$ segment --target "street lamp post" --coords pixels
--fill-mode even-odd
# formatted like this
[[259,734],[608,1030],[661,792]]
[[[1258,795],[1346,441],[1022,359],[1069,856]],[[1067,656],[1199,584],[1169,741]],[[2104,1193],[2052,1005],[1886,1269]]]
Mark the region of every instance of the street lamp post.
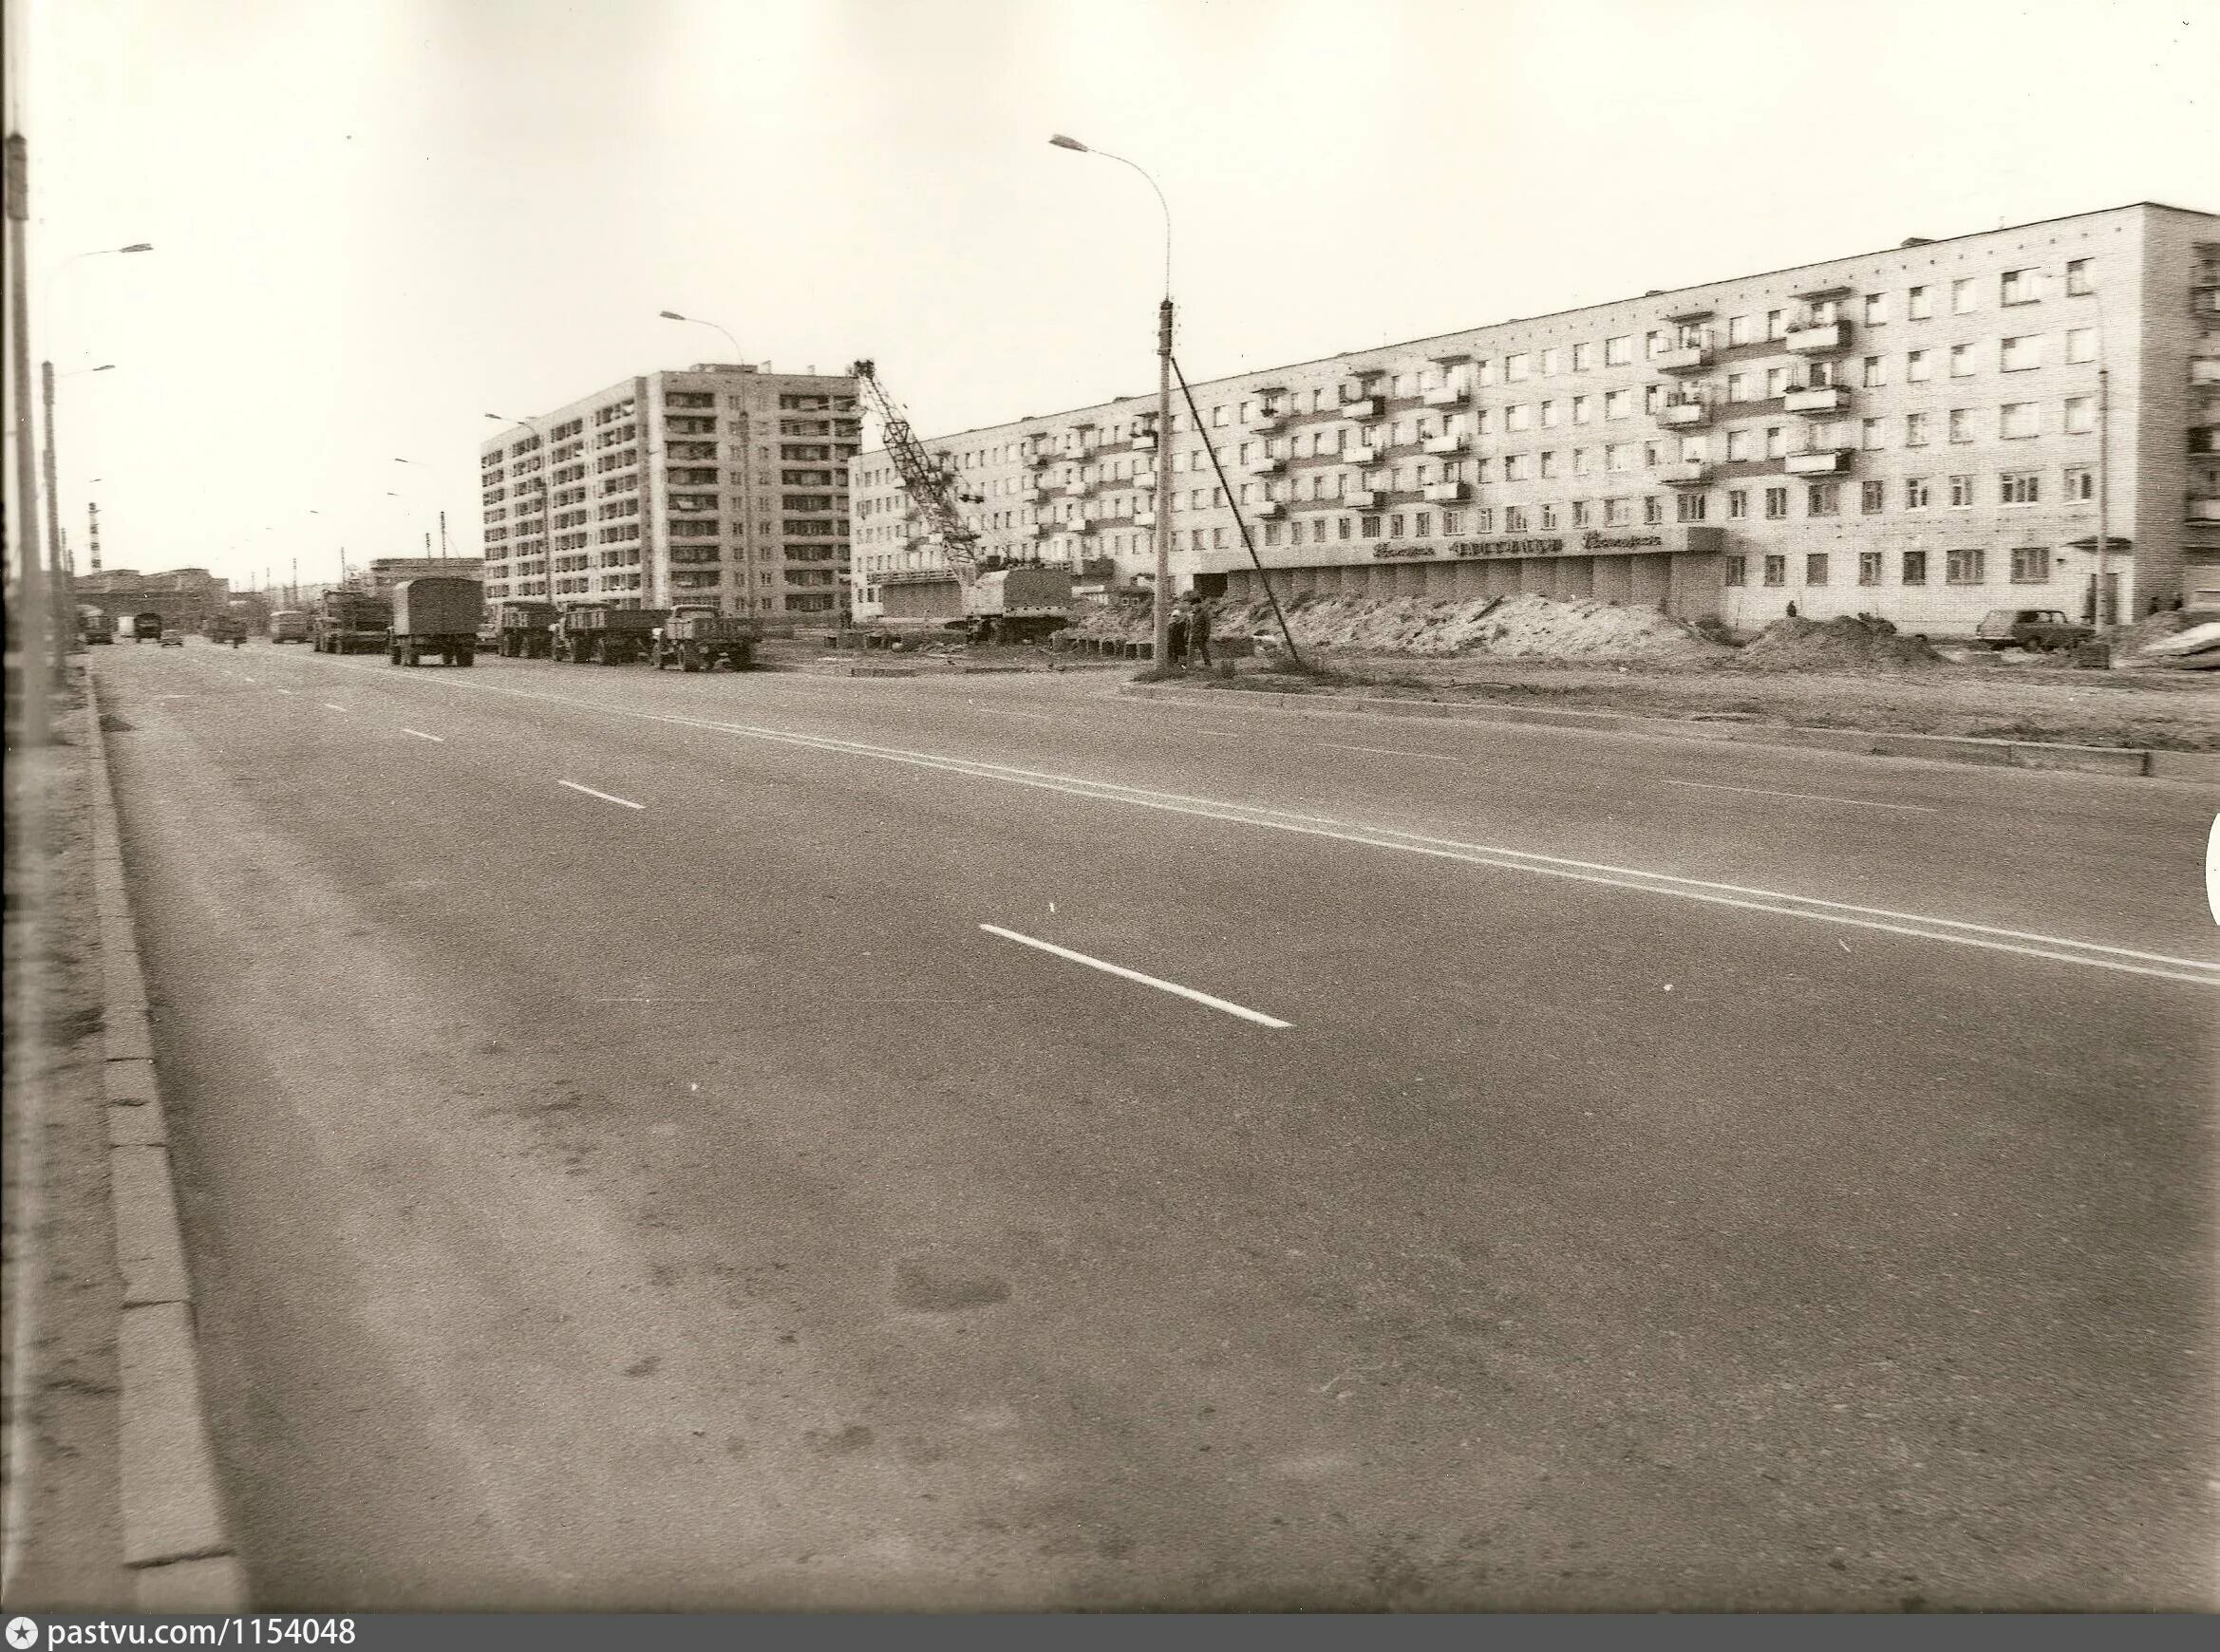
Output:
[[1171,607],[1170,568],[1172,486],[1170,439],[1172,428],[1171,395],[1174,309],[1171,279],[1171,222],[1168,204],[1159,186],[1147,171],[1132,160],[1095,148],[1060,133],[1049,140],[1051,146],[1110,158],[1140,174],[1156,194],[1164,218],[1164,290],[1158,311],[1157,341],[1159,374],[1156,465],[1155,580],[1153,661],[1158,669],[1168,666]]
[[684,315],[675,311],[666,310],[659,311],[659,318],[707,327],[722,333],[732,347],[735,365],[742,365],[741,348],[731,332],[717,323]]

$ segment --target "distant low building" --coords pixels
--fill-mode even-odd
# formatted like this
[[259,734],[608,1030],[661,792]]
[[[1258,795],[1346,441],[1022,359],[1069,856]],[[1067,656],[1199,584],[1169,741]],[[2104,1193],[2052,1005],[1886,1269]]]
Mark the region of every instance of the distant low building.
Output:
[[423,576],[468,577],[482,582],[485,577],[484,560],[479,557],[388,557],[372,559],[367,570],[351,574],[348,582],[350,588],[384,595],[399,581]]
[[146,574],[126,568],[79,574],[72,583],[79,605],[95,607],[113,616],[148,612],[160,613],[167,625],[190,627],[229,610],[231,596],[228,580],[200,568],[185,568]]

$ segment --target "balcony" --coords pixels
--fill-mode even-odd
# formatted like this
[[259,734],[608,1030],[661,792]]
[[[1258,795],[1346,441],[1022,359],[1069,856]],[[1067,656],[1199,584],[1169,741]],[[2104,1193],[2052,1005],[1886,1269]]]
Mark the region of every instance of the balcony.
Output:
[[1439,503],[1457,503],[1464,501],[1468,496],[1467,484],[1456,479],[1426,484],[1423,489],[1423,496],[1426,501]]
[[1710,411],[1708,402],[1699,397],[1669,398],[1660,404],[1656,417],[1661,424],[1673,428],[1686,428],[1703,426],[1708,422]]
[[1789,352],[1807,355],[1834,353],[1847,349],[1850,345],[1850,328],[1847,322],[1838,319],[1825,322],[1816,322],[1791,328],[1785,335],[1784,346]]
[[2220,525],[2220,496],[2207,496],[2192,495],[2186,499],[2185,519],[2189,524],[2208,524]]
[[1837,385],[1793,386],[1785,393],[1783,404],[1786,411],[1815,416],[1838,414],[1848,410],[1850,404],[1850,393],[1847,387]]
[[1709,335],[1684,335],[1671,347],[1660,352],[1651,363],[1656,370],[1667,373],[1683,373],[1704,370],[1712,365],[1714,357]]
[[1465,406],[1470,401],[1470,388],[1459,384],[1443,385],[1423,392],[1422,404],[1429,408],[1454,408]]
[[1286,460],[1280,457],[1266,455],[1251,461],[1247,468],[1249,475],[1260,477],[1275,476],[1286,472]]
[[1377,510],[1383,503],[1385,496],[1383,491],[1368,489],[1345,490],[1339,502],[1344,508],[1364,511]]
[[1383,453],[1369,446],[1352,445],[1344,449],[1339,457],[1342,463],[1360,468],[1369,467],[1382,462]]
[[1133,518],[1133,524],[1138,528],[1153,528],[1157,520],[1157,514],[1152,508],[1137,511]]
[[1709,467],[1703,460],[1689,460],[1670,462],[1660,466],[1657,473],[1659,480],[1669,486],[1678,487],[1699,487],[1706,484],[1709,479]]
[[1427,455],[1446,457],[1458,457],[1467,454],[1470,449],[1470,438],[1463,435],[1442,435],[1426,440],[1422,449]]
[[1785,468],[1788,474],[1802,476],[1840,475],[1849,472],[1853,449],[1839,447],[1792,452],[1785,457]]
[[1137,452],[1156,452],[1157,445],[1157,435],[1153,429],[1138,433],[1132,438],[1131,446]]
[[1286,508],[1283,502],[1276,500],[1264,500],[1248,507],[1249,514],[1256,519],[1263,520],[1277,519],[1286,516]]
[[1288,422],[1288,412],[1284,405],[1270,405],[1257,408],[1250,427],[1262,434],[1271,434],[1283,431]]
[[1354,421],[1370,421],[1383,417],[1385,411],[1385,403],[1383,398],[1377,396],[1368,396],[1343,403],[1339,410],[1339,417]]
[[1023,504],[1037,505],[1044,503],[1047,497],[1045,488],[1037,484],[1028,484],[1019,489],[1016,496]]

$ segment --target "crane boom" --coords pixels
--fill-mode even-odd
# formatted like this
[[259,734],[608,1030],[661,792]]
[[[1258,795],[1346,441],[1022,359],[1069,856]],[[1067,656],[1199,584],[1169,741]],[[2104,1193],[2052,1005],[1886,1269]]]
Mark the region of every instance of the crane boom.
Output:
[[976,545],[980,534],[966,523],[959,506],[976,499],[961,492],[948,461],[927,451],[899,405],[878,378],[873,360],[856,361],[853,375],[868,393],[885,426],[885,443],[911,500],[925,513],[958,579],[968,587],[979,573]]

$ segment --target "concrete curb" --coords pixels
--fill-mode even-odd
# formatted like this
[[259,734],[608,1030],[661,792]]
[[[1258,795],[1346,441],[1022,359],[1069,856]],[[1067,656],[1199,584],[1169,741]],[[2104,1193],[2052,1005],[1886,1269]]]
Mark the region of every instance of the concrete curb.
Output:
[[136,1608],[142,1613],[238,1613],[246,1604],[245,1577],[228,1534],[200,1389],[190,1273],[179,1230],[165,1119],[154,1065],[147,997],[126,888],[97,687],[88,672],[86,723],[92,769],[94,888],[102,936],[105,1099],[117,1260],[123,1284],[120,1337],[120,1480],[124,1565],[133,1572]]
[[1125,684],[1119,690],[1122,696],[1206,705],[1262,706],[1318,717],[1382,716],[1464,723],[1557,726],[1598,732],[1625,732],[1697,741],[1784,746],[2005,767],[2158,778],[2220,786],[2220,753],[2197,753],[1693,720],[1475,703],[1407,700],[1377,696],[1337,696],[1246,690],[1190,690],[1167,685]]

